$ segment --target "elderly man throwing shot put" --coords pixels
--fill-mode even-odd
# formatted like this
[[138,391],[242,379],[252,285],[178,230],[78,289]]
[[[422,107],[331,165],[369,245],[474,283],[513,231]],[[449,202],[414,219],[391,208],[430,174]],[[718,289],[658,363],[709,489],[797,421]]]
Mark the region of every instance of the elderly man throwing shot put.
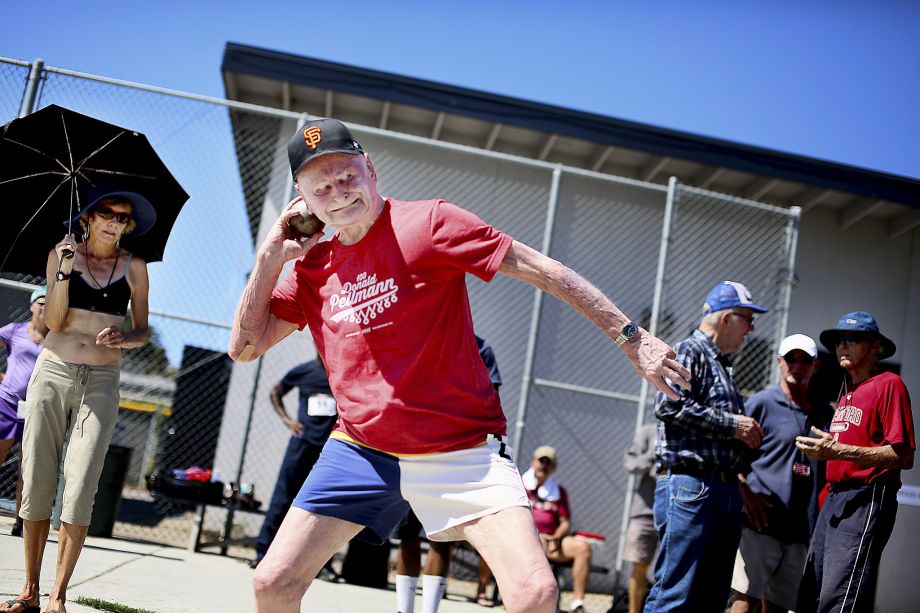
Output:
[[[506,440],[506,425],[499,400],[477,351],[465,281],[467,272],[489,282],[498,272],[527,282],[560,298],[603,330],[623,350],[638,372],[671,397],[688,384],[689,373],[666,344],[632,323],[603,293],[567,267],[520,243],[461,208],[440,200],[405,202],[379,194],[375,166],[345,126],[332,118],[308,122],[290,140],[288,152],[299,198],[287,206],[262,243],[236,316],[229,351],[235,361],[253,360],[294,331],[308,326],[326,367],[341,418],[253,577],[258,611],[298,611],[303,594],[325,561],[359,531],[383,540],[412,506],[431,540],[468,540],[483,556],[494,572],[509,611],[554,612],[557,587],[536,532],[525,492]],[[300,198],[310,212],[337,231],[329,241],[320,242],[320,233],[300,238],[289,229]],[[291,272],[275,287],[284,264],[296,260]]]

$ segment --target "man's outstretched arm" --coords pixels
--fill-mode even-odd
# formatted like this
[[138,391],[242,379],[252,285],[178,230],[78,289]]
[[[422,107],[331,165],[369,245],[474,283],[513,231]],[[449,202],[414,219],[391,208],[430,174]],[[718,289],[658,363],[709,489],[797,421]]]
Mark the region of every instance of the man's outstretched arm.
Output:
[[[524,281],[559,298],[600,328],[614,340],[630,319],[601,291],[573,270],[518,241],[514,240],[499,269],[502,274]],[[667,344],[640,328],[637,341],[625,343],[622,348],[639,374],[650,382],[655,388],[676,401],[679,394],[666,384],[666,379],[683,388],[689,388],[690,372],[675,360],[675,353]]]

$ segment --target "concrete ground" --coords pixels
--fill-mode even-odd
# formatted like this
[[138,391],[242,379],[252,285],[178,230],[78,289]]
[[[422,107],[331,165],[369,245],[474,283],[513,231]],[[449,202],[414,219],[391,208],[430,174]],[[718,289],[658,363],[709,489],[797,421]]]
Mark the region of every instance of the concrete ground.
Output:
[[[108,539],[89,537],[69,588],[69,613],[93,612],[97,610],[71,602],[80,596],[97,598],[159,613],[198,612],[242,613],[253,610],[254,601],[251,588],[251,570],[240,560],[212,554],[192,553],[184,549],[121,539]],[[316,580],[302,602],[302,610],[324,613],[393,613],[396,609],[394,592]],[[9,536],[12,518],[2,517],[0,521],[0,602],[16,596],[24,583],[22,539]],[[44,556],[42,570],[42,607],[53,582],[55,557],[57,552],[56,534],[53,530]],[[483,613],[490,610],[450,596],[438,610],[443,613]],[[422,600],[418,596],[415,610],[420,610]]]

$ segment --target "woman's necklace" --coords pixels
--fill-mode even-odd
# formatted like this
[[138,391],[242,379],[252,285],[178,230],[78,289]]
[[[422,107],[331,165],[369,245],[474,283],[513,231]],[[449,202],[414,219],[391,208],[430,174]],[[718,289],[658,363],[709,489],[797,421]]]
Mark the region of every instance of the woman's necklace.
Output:
[[101,283],[94,277],[88,259],[85,258],[87,266],[87,271],[99,290],[103,290],[103,298],[107,298],[107,287],[110,285],[116,269],[119,257],[119,253],[117,251],[114,259],[113,266],[108,279],[107,284],[103,287]]

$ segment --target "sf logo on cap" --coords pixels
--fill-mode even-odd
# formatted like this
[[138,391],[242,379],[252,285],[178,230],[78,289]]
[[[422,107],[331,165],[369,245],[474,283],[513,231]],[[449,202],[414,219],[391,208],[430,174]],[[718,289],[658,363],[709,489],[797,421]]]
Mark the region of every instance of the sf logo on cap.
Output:
[[306,145],[315,151],[318,145],[322,140],[321,129],[317,126],[312,126],[306,129],[305,129],[303,133]]

